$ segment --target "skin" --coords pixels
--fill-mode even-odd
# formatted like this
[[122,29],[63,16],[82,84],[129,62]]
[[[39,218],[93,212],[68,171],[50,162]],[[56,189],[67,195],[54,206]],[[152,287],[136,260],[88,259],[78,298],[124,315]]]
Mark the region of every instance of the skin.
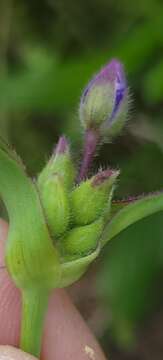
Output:
[[[72,303],[69,297],[64,290],[56,290],[51,296],[45,322],[41,359],[52,360],[90,360],[107,360],[95,338],[88,328],[78,311]],[[15,288],[5,268],[4,257],[4,249],[8,230],[8,226],[4,221],[0,219],[0,345],[0,360],[33,360],[36,358],[15,348],[18,345],[20,329],[21,307],[21,299],[19,290]]]

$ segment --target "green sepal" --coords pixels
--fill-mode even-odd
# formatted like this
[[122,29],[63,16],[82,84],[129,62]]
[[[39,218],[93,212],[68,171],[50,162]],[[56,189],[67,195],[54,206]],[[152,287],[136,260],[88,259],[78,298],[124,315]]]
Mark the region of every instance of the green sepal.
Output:
[[56,173],[55,173],[49,177],[40,188],[39,190],[42,203],[45,212],[45,216],[52,236],[57,237],[62,235],[66,231],[68,227],[70,214],[68,194],[62,177]]
[[104,226],[103,218],[101,217],[96,221],[88,225],[76,227],[69,231],[69,232],[61,242],[60,245],[62,249],[65,260],[68,259],[73,259],[78,258],[91,253],[97,248],[98,242]]
[[106,171],[101,171],[91,178],[83,182],[76,188],[72,192],[70,196],[71,207],[72,215],[72,220],[75,225],[84,225],[89,224],[96,220],[99,216],[103,215],[106,209],[110,208],[112,190],[115,183],[116,179],[119,174],[119,171],[105,170]]
[[74,185],[74,182],[76,173],[74,167],[74,166],[70,153],[69,148],[67,142],[63,152],[57,151],[59,144],[57,146],[49,161],[44,168],[40,174],[38,178],[38,184],[40,188],[46,182],[48,178],[56,173],[62,177],[64,182],[64,184],[67,188],[68,189],[72,189]]
[[102,124],[102,123],[106,121],[106,120],[112,112],[114,95],[114,91],[113,87],[111,87],[106,83],[107,84],[102,84],[97,86],[93,86],[90,91],[84,102],[80,108],[80,118],[84,128],[89,128],[87,127],[92,126],[92,122],[95,128]]

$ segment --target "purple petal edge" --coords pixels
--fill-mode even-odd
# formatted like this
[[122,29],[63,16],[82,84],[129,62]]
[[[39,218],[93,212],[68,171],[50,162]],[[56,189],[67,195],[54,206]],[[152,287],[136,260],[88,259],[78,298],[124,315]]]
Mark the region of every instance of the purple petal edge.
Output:
[[90,81],[85,89],[81,98],[81,103],[84,103],[85,99],[89,92],[93,85],[98,85],[96,86],[110,82],[114,87],[115,85],[116,92],[114,110],[113,108],[113,113],[116,112],[119,105],[123,97],[126,87],[127,89],[125,76],[123,66],[117,59],[113,59],[104,67],[101,70],[98,74],[94,76],[92,80]]
[[118,63],[116,67],[117,67],[116,77],[115,82],[115,96],[113,110],[111,115],[109,119],[109,121],[112,121],[114,118],[118,110],[120,105],[127,93],[127,85],[125,76],[124,71],[122,64]]

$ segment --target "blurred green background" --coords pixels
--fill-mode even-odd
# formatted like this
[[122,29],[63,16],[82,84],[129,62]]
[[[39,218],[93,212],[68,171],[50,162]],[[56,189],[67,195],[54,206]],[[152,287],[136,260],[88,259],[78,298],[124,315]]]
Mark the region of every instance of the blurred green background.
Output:
[[[71,140],[71,144],[78,164],[80,157],[79,147],[82,143],[82,133],[78,117],[78,106],[82,89],[90,78],[99,68],[113,57],[118,57],[125,65],[131,96],[131,109],[127,128],[120,137],[111,144],[104,145],[96,158],[92,172],[100,166],[106,167],[108,164],[121,169],[121,175],[115,196],[119,198],[163,189],[163,5],[162,0],[138,0],[134,2],[130,0],[77,0],[34,0],[0,0],[0,133],[15,147],[26,163],[30,174],[34,176],[43,166],[60,134],[65,133]],[[100,338],[107,356],[110,355],[113,360],[142,359],[162,359],[163,351],[163,214],[159,213],[132,226],[110,243],[101,258],[88,275],[93,279],[94,288],[88,291],[87,276],[80,284],[83,294],[78,290],[70,290],[87,321]]]

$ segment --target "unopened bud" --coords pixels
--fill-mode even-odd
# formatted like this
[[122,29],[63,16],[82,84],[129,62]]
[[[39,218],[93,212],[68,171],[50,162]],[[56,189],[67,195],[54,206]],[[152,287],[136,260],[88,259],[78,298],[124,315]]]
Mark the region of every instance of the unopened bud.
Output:
[[52,175],[56,173],[61,176],[65,185],[68,189],[73,187],[74,180],[75,176],[75,172],[73,162],[71,158],[70,152],[69,149],[69,145],[65,137],[63,135],[59,140],[59,141],[54,151],[54,153],[45,167],[40,174],[38,180],[39,185],[42,186],[47,179]]
[[110,169],[103,171],[99,171],[99,173],[82,183],[76,188],[72,191],[70,201],[71,201],[72,217],[74,224],[79,225],[85,225],[95,221],[98,217],[102,215],[109,201],[111,201],[109,195],[115,182],[118,175],[119,175],[119,171],[115,171]]
[[69,208],[68,195],[61,176],[57,174],[53,174],[47,179],[42,187],[40,187],[40,195],[42,203],[47,221],[47,223],[52,235],[53,236],[57,237],[63,234],[67,229],[69,221]]
[[80,118],[83,125],[85,129],[91,129],[89,128],[97,129],[103,137],[107,136],[111,137],[119,133],[125,123],[128,110],[128,91],[124,72],[123,65],[119,61],[114,59],[103,68],[90,82],[84,91],[81,99],[80,108]]
[[63,255],[67,257],[80,256],[85,256],[89,254],[95,250],[97,248],[99,239],[103,229],[104,223],[102,218],[101,218],[96,221],[88,225],[84,226],[77,227],[69,231],[68,235],[63,239],[62,248],[64,251]]

